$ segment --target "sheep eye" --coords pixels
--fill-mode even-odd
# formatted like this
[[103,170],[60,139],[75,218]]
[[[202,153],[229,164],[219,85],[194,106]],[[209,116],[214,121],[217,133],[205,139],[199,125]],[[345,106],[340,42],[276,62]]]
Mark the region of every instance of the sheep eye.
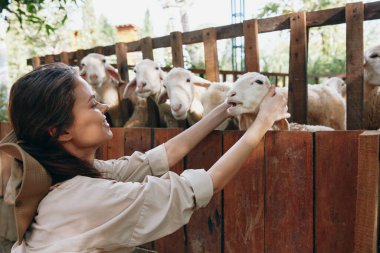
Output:
[[81,63],[81,66],[84,67],[85,65],[85,63]]
[[380,56],[376,53],[372,54],[371,53],[370,58],[374,59],[372,58],[376,58]]
[[133,72],[134,70],[134,73],[138,73],[137,72],[134,68]]
[[188,78],[187,77],[186,82],[190,82],[190,78]]
[[105,63],[106,63],[106,59],[102,59],[102,62]]
[[164,85],[163,86],[166,90],[166,85]]
[[263,84],[263,81],[260,80],[256,80],[255,82],[261,85]]
[[156,70],[159,70],[159,67],[155,67]]

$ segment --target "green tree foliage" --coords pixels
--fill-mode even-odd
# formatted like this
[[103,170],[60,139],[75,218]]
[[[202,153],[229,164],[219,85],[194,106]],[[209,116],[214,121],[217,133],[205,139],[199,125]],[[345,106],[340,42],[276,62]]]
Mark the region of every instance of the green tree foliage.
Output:
[[139,31],[139,36],[140,38],[149,37],[154,37],[153,26],[149,9],[148,8],[145,12],[144,19],[144,24],[143,28]]
[[[328,74],[345,73],[345,25],[335,25],[315,28],[310,28],[309,33],[308,58],[308,74]],[[337,7],[341,7],[345,5],[345,1],[341,0],[324,0],[320,1],[314,0],[300,0],[296,1],[276,1],[268,2],[261,10],[257,17],[262,18],[296,12],[302,10],[307,11],[312,11]],[[262,71],[275,72],[288,72],[289,57],[287,56],[289,52],[289,39],[290,41],[289,31],[275,32],[281,38],[276,40],[276,47],[269,52],[267,51],[261,54],[261,63]],[[268,45],[264,43],[267,50]]]
[[57,5],[57,9],[62,13],[60,20],[60,24],[64,24],[68,17],[66,9],[66,5],[71,2],[76,4],[78,0],[15,0],[0,0],[0,12],[1,14],[4,10],[8,12],[10,17],[10,18],[6,20],[10,23],[16,23],[21,28],[23,28],[25,24],[35,24],[39,32],[43,28],[49,35],[57,28],[55,24],[51,23],[49,19],[50,13],[46,13],[43,15],[41,15],[42,11],[45,9],[47,4],[51,4],[53,2]]

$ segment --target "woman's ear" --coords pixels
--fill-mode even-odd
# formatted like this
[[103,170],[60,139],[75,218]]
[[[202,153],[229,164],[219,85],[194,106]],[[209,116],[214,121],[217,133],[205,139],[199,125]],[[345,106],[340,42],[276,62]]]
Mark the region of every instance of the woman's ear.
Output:
[[[62,142],[66,142],[72,139],[72,138],[71,134],[67,131],[65,130],[63,133],[58,136],[58,141]],[[56,128],[52,128],[49,130],[49,134],[52,136],[54,136],[56,133],[57,129]]]

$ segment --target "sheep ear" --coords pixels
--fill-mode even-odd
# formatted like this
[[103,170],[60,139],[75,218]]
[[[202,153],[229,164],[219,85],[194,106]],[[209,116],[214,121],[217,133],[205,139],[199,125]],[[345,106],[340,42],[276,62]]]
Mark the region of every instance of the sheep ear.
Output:
[[162,88],[158,97],[157,102],[159,104],[165,103],[169,98],[167,93],[166,89]]
[[105,68],[107,72],[111,77],[111,78],[119,83],[124,83],[124,82],[121,78],[117,70],[111,65],[107,63],[105,64]]
[[289,124],[287,120],[285,119],[281,119],[283,120],[276,121],[273,126],[273,128],[275,128],[277,130],[283,130],[288,131],[289,129]]
[[131,98],[131,94],[134,92],[135,92],[137,81],[136,83],[136,78],[135,78],[127,84],[124,90],[123,97],[123,99],[127,99]]
[[207,88],[210,86],[211,82],[205,79],[198,76],[193,75],[195,76],[192,77],[192,81],[195,86],[199,86]]

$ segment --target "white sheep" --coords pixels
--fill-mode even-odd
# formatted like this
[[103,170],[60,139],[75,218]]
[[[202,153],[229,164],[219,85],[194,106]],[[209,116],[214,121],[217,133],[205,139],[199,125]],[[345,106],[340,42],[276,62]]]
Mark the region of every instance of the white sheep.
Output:
[[364,56],[364,119],[364,129],[374,130],[379,129],[380,125],[380,62],[380,45],[368,49],[365,51]]
[[[200,100],[204,109],[203,116],[207,115],[209,112],[219,105],[226,101],[228,92],[231,88],[232,87],[232,83],[228,82],[218,83],[219,82],[214,82],[209,84],[207,88],[201,95],[201,96]],[[236,118],[229,118],[216,128],[218,130],[233,130],[238,129],[238,126]]]
[[81,69],[80,74],[91,86],[95,92],[97,98],[100,102],[108,104],[110,108],[108,112],[111,118],[111,126],[122,126],[123,122],[122,117],[119,106],[121,102],[118,90],[120,84],[125,82],[121,80],[120,76],[115,68],[107,62],[105,56],[100,54],[95,53],[91,53],[84,57],[81,61]]
[[204,109],[200,100],[201,98],[201,94],[206,91],[206,87],[210,85],[209,81],[195,75],[191,72],[183,68],[172,68],[163,81],[163,89],[160,94],[158,100],[161,104],[168,99],[170,99],[171,112],[175,119],[180,120],[187,120],[190,125],[194,124],[202,118]]
[[178,127],[177,123],[171,115],[169,104],[157,104],[158,97],[162,88],[162,81],[166,74],[157,63],[149,59],[145,59],[134,66],[134,71],[136,74],[135,78],[128,83],[124,91],[123,98],[131,99],[133,96],[137,95],[135,109],[129,120],[125,123],[124,127]]
[[324,82],[319,85],[325,85],[332,88],[333,89],[339,94],[346,100],[346,84],[344,80],[342,78],[338,77],[331,77]]
[[[306,125],[290,124],[290,130],[295,129],[295,130],[304,128],[313,131],[318,130],[345,129],[345,104],[343,98],[336,93],[332,88],[326,86],[312,85],[308,85],[308,123],[315,126],[310,128]],[[230,114],[239,118],[239,129],[246,130],[256,117],[261,103],[264,97],[267,93],[271,85],[269,79],[265,76],[255,72],[250,72],[243,75],[234,83],[232,88],[228,93],[228,98],[227,102],[233,106],[227,110]],[[289,130],[289,125],[284,121],[276,122],[275,129],[284,130]],[[288,95],[287,87],[276,88],[276,92],[280,93],[287,97]],[[325,126],[320,128],[318,126]]]

